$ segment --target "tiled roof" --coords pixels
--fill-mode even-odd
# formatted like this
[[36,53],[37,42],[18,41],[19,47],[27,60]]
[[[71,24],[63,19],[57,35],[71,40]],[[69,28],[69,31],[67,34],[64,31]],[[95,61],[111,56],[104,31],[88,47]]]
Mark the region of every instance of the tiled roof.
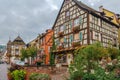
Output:
[[[93,15],[103,19],[104,20],[108,22],[113,25],[116,25],[117,28],[119,28],[119,25],[117,25],[107,19],[106,18],[106,17],[101,15],[102,13],[103,15],[103,13],[94,9],[89,7],[81,2],[81,1],[76,0],[72,0],[76,3],[74,4],[77,4],[77,6],[86,11]],[[60,14],[60,12],[65,1],[65,0],[64,1],[59,12],[54,24],[52,29],[53,29],[57,21],[57,19]]]
[[79,5],[79,7],[83,8],[85,10],[92,12],[99,12],[95,10],[96,9],[91,8],[84,4],[80,1],[76,0],[73,0],[75,3]]
[[25,44],[21,37],[19,36],[11,43],[16,44],[25,45]]
[[74,0],[73,0],[78,6],[84,10],[88,11],[89,13],[94,15],[100,18],[101,18],[106,21],[114,25],[116,25],[117,29],[119,26],[120,25],[117,25],[109,20],[105,18],[108,18],[108,16],[104,16],[100,15],[103,14],[103,13],[94,9],[89,7],[81,2],[82,1]]

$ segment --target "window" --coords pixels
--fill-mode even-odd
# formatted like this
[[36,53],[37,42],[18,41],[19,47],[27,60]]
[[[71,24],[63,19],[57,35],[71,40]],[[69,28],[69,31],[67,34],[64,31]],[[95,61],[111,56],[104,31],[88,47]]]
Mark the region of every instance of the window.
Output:
[[71,21],[69,23],[71,29],[73,25],[73,22]]
[[11,45],[12,49],[14,48],[13,44],[12,47]]
[[64,44],[68,43],[67,42],[67,40],[65,36],[64,38]]
[[79,40],[79,33],[75,34],[74,35],[74,40],[75,42]]
[[74,20],[74,26],[78,26],[79,24],[79,18],[78,18]]
[[70,12],[68,11],[66,11],[65,15],[65,19],[67,22],[70,18]]
[[83,22],[83,19],[80,15],[79,20],[80,24],[84,23]]
[[69,31],[70,33],[73,26],[73,22],[71,20],[69,23]]
[[16,46],[15,46],[17,50],[18,48],[17,44]]
[[66,13],[66,17],[69,17],[70,16],[70,12],[68,10]]
[[113,38],[113,46],[116,47],[117,47],[117,39]]
[[64,31],[64,26],[62,26],[64,25],[60,26],[60,31]]
[[15,52],[18,56],[19,53],[19,49],[15,49]]
[[69,37],[70,43],[73,42],[73,35],[70,35]]
[[55,39],[55,45],[58,46],[59,44],[59,40],[57,39]]
[[90,38],[92,41],[93,37],[93,32],[94,31],[90,30]]

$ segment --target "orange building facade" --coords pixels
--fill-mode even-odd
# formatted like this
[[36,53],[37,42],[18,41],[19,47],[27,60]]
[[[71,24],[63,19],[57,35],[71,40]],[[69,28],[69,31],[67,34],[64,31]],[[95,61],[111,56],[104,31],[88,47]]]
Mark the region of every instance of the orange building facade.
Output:
[[41,57],[45,56],[45,62],[43,63],[48,64],[49,64],[50,58],[50,50],[52,46],[52,42],[53,30],[49,29],[50,30],[46,30],[46,33],[42,33],[39,37],[38,43],[39,41],[40,50],[38,54],[38,58],[40,56],[43,56]]

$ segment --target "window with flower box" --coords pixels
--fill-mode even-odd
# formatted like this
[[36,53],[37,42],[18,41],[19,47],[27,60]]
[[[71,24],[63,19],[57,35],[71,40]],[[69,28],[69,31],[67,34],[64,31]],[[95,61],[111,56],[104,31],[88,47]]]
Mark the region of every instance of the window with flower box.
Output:
[[67,48],[69,44],[68,45],[69,39],[69,37],[68,36],[64,36],[64,47]]
[[79,25],[79,18],[78,18],[74,20],[74,27]]
[[72,30],[71,30],[73,26],[73,21],[71,21],[70,20],[69,25],[68,29],[69,27],[69,32],[72,32]]

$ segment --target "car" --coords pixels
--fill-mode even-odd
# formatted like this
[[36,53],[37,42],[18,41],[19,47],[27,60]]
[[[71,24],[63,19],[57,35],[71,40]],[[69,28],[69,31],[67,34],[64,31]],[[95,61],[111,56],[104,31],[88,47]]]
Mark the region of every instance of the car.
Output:
[[0,64],[4,64],[4,62],[2,61],[0,61]]
[[21,66],[24,66],[25,64],[25,62],[23,61],[18,60],[14,60],[13,64]]

